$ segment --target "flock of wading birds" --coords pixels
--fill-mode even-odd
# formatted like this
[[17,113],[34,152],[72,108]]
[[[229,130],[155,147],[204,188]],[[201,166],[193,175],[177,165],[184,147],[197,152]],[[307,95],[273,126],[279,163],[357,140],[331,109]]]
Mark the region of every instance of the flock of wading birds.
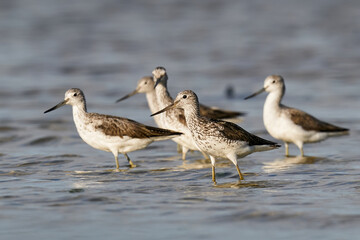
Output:
[[[43,113],[52,111],[64,105],[71,105],[75,124],[80,137],[88,144],[94,148],[113,153],[116,163],[116,169],[119,170],[118,154],[123,153],[131,167],[135,166],[127,154],[130,152],[144,148],[154,141],[171,139],[180,145],[182,149],[182,158],[185,159],[188,150],[200,151],[206,159],[210,158],[212,166],[212,179],[215,184],[215,162],[217,157],[229,159],[236,167],[240,180],[244,179],[238,166],[237,159],[255,152],[271,150],[281,147],[278,144],[264,139],[250,133],[234,123],[222,120],[239,117],[244,113],[208,107],[199,103],[197,95],[192,90],[186,90],[179,93],[174,100],[170,95],[167,89],[168,76],[164,67],[158,67],[152,72],[153,76],[144,77],[139,81],[136,89],[131,93],[118,100],[118,102],[138,93],[145,93],[149,107],[156,123],[159,128],[148,126],[126,118],[87,112],[85,96],[81,89],[73,88],[66,91],[64,101],[49,109]],[[265,91],[268,92],[263,111],[263,119],[265,127],[271,136],[284,142],[287,156],[289,155],[288,144],[293,143],[299,148],[302,156],[304,156],[303,144],[321,141],[329,137],[348,134],[349,130],[322,121],[300,110],[280,104],[285,92],[284,79],[278,75],[270,75],[264,80],[264,88],[244,99],[253,97]]]

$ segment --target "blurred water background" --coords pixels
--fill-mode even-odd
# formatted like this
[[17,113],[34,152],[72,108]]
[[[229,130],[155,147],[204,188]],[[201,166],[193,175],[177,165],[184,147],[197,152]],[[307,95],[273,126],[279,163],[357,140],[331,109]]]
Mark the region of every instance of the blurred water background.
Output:
[[[0,0],[0,239],[217,239],[358,239],[360,234],[360,180],[359,176],[360,94],[360,2],[356,0],[306,0],[236,1],[140,0],[128,1],[106,0]],[[133,90],[138,79],[150,73],[157,66],[163,66],[168,70],[170,92],[174,97],[180,90],[193,89],[204,104],[248,112],[240,126],[265,138],[272,139],[266,132],[262,122],[262,111],[265,95],[246,101],[242,98],[262,87],[265,76],[272,74],[282,74],[288,89],[283,103],[304,110],[323,120],[351,129],[351,135],[305,146],[306,158],[284,158],[284,148],[274,151],[253,154],[238,161],[246,180],[238,184],[236,170],[228,160],[220,160],[217,169],[218,186],[212,185],[210,163],[205,161],[199,153],[189,153],[187,161],[182,161],[172,141],[153,143],[149,148],[128,154],[139,167],[130,169],[121,155],[121,172],[111,172],[115,165],[112,154],[93,149],[84,143],[77,134],[69,105],[44,116],[43,111],[62,101],[66,90],[73,87],[81,88],[85,92],[89,111],[122,116],[153,126],[144,96],[139,95],[116,105],[115,100]],[[227,88],[233,89],[235,95],[229,99],[225,93]],[[291,146],[290,154],[299,155],[298,148]]]

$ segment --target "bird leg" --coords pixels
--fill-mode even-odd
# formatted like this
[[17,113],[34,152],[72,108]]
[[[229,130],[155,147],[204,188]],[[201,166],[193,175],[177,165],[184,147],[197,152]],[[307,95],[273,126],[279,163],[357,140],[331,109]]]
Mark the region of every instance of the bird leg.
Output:
[[217,182],[216,184],[215,172],[215,166],[212,165],[212,180],[216,186]]
[[289,155],[289,145],[286,141],[285,143],[285,156],[288,157]]
[[137,167],[136,166],[131,160],[127,154],[125,153],[124,155],[128,161],[129,164],[131,168],[133,167]]
[[215,158],[216,157],[214,157],[210,155],[209,154],[212,166],[212,180],[216,186],[216,182],[215,169],[215,160],[216,162]]
[[243,174],[241,172],[238,166],[238,164],[236,164],[236,168],[239,175],[240,180],[244,180]]
[[118,171],[119,168],[118,155],[115,155],[116,168]]

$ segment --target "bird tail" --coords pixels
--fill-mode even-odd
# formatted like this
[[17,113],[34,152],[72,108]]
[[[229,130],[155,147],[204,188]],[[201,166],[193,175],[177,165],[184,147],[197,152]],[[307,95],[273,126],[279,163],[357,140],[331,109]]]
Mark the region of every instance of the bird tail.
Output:
[[275,144],[266,145],[268,144],[264,145],[257,145],[253,146],[255,147],[255,151],[258,152],[271,150],[276,149],[281,147],[281,145],[274,143]]
[[177,137],[183,133],[177,133],[175,134],[167,135],[152,137],[155,141],[167,140]]
[[155,140],[156,141],[172,139],[172,138],[177,137],[183,134],[183,133],[170,130],[161,128],[152,127],[148,127],[149,129],[150,131],[151,129],[152,134],[151,138]]
[[349,135],[349,129],[343,129],[343,131],[340,131],[328,132],[329,136],[338,136]]

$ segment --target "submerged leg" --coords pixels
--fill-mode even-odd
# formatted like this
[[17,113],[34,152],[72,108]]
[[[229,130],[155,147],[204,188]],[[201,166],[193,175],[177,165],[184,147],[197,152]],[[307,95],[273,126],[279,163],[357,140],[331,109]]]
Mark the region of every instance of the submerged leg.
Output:
[[304,154],[303,147],[302,145],[300,149],[301,155],[303,158],[304,156]]
[[215,158],[214,157],[210,155],[210,158],[212,166],[212,180],[214,183],[215,184],[216,184],[215,169]]
[[283,142],[285,143],[285,156],[288,157],[289,155],[289,144],[287,142]]
[[128,162],[131,168],[132,167],[136,167],[136,166],[131,160],[127,154],[128,153],[124,153],[124,155],[128,161]]

